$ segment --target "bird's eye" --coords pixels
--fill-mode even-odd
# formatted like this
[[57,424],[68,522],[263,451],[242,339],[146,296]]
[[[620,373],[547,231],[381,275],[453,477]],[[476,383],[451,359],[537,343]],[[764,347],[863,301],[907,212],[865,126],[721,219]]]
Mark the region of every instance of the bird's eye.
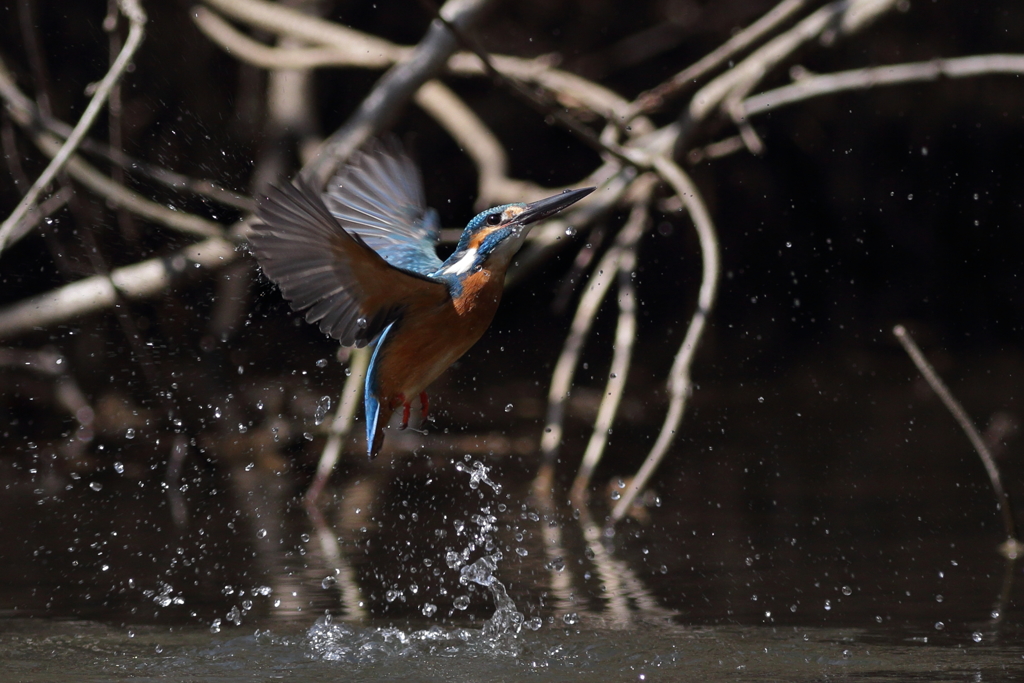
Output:
[[485,223],[490,226],[494,226],[500,224],[502,220],[502,215],[498,213],[493,213],[488,215],[485,219]]

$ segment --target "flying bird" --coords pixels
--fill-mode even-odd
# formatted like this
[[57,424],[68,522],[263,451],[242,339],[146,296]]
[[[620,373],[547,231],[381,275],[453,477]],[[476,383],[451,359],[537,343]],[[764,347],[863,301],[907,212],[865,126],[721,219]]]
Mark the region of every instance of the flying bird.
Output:
[[362,347],[376,340],[365,380],[364,400],[368,457],[374,458],[382,447],[385,427],[397,407],[404,406],[401,428],[408,426],[412,400],[418,396],[425,420],[429,408],[426,388],[480,338],[494,317],[502,293],[506,269],[533,226],[590,194],[595,188],[574,189],[531,203],[509,203],[482,211],[468,222],[454,252],[442,263],[435,251],[441,232],[437,213],[426,206],[420,173],[396,142],[377,142],[355,154],[321,194],[303,180],[270,189],[269,195],[258,202],[257,219],[248,240],[265,275],[276,283],[294,311],[305,311],[305,319],[346,346]]

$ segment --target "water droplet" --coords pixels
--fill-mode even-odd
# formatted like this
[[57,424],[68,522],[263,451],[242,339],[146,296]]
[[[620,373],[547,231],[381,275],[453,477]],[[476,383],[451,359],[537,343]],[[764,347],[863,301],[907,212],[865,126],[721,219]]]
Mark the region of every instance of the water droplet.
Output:
[[934,628],[939,631],[944,630],[945,626],[943,622],[939,621],[935,623]]
[[262,528],[258,530],[256,536],[260,539],[264,539],[267,535],[267,530]]
[[361,316],[357,318],[356,323],[357,327],[361,329],[366,329],[368,325],[368,322],[366,318]]
[[544,565],[546,569],[560,572],[564,570],[565,566],[563,558],[559,556],[557,556]]
[[465,610],[469,607],[470,601],[469,596],[457,596],[453,602],[455,608],[461,611]]
[[616,501],[620,499],[621,498],[621,494],[617,491],[612,491],[610,495],[611,499]]
[[517,547],[516,552],[519,556],[524,557],[528,555],[529,554],[527,549],[521,547]]
[[219,419],[222,415],[222,411],[220,407],[216,407],[214,410],[214,417]]
[[330,588],[336,584],[338,579],[333,575],[328,575],[322,580],[321,584],[322,588],[326,590]]
[[437,609],[436,605],[429,603],[425,603],[421,609],[421,612],[424,616],[429,617],[433,616],[436,613]]
[[569,626],[577,624],[579,622],[579,618],[577,613],[573,612],[574,613],[568,613],[563,615],[562,620],[564,624]]
[[571,226],[567,226],[565,229],[565,235],[571,237],[575,235],[577,231],[575,227]]
[[852,595],[852,588],[849,586],[846,585],[842,586],[841,591],[843,595],[848,596]]
[[329,362],[328,359],[324,358],[317,360],[315,364],[317,368],[326,368]]
[[331,401],[330,397],[325,395],[320,398],[317,402],[315,412],[315,424],[319,425],[323,423],[331,406]]
[[976,631],[972,633],[972,640],[977,643],[982,641],[983,637],[983,633]]
[[944,601],[944,596],[941,594],[937,594],[935,597],[936,602],[940,603]]
[[787,241],[785,244],[785,245],[787,248],[791,248],[792,247],[792,243]]
[[241,435],[246,433],[248,428],[247,425],[243,424],[244,423],[239,423],[238,426],[238,431]]
[[762,397],[758,397],[758,401],[759,403],[763,403],[764,402],[764,398]]
[[385,597],[388,603],[394,602],[397,599],[402,596],[402,591],[391,589],[386,592]]
[[103,487],[102,483],[97,482],[93,482],[89,484],[89,488],[94,491],[99,492]]
[[136,433],[134,428],[128,428],[125,433],[125,438],[130,440],[135,438]]
[[513,404],[510,403],[506,405],[504,410],[507,413],[511,412],[513,408]]
[[244,468],[245,471],[250,471],[255,468],[255,463],[253,462],[249,462]]
[[124,471],[124,467],[123,463],[119,462],[115,462],[113,466],[114,470],[119,474],[122,474]]
[[535,617],[526,621],[524,624],[526,628],[532,631],[536,631],[540,629],[543,624],[543,620],[539,617]]
[[826,600],[825,599],[824,608],[827,612],[831,610],[831,605],[830,600]]

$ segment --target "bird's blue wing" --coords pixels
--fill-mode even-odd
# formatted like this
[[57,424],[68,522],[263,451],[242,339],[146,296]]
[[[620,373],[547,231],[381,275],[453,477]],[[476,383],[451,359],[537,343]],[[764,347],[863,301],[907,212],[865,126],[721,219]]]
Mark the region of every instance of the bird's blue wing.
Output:
[[425,275],[435,272],[442,265],[434,250],[440,235],[437,213],[425,205],[421,177],[415,165],[402,151],[396,140],[376,142],[353,156],[342,170],[330,180],[323,198],[327,207],[349,233],[357,235],[391,265]]
[[367,246],[359,236],[348,233],[328,211],[317,192],[303,181],[271,189],[269,196],[259,202],[257,208],[259,222],[252,226],[248,241],[265,274],[278,285],[294,310],[305,311],[305,320],[318,324],[321,330],[337,339],[344,345],[364,346],[375,338],[408,307],[437,307],[450,299],[447,284],[416,272],[392,265]]

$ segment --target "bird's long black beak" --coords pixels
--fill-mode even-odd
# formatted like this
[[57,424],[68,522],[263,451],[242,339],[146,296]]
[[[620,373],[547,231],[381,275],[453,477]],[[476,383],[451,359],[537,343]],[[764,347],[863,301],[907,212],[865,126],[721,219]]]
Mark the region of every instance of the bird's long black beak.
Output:
[[597,188],[591,187],[579,189],[566,190],[556,195],[530,203],[526,206],[525,210],[516,217],[516,223],[523,226],[531,225],[538,222],[567,208],[592,192]]

